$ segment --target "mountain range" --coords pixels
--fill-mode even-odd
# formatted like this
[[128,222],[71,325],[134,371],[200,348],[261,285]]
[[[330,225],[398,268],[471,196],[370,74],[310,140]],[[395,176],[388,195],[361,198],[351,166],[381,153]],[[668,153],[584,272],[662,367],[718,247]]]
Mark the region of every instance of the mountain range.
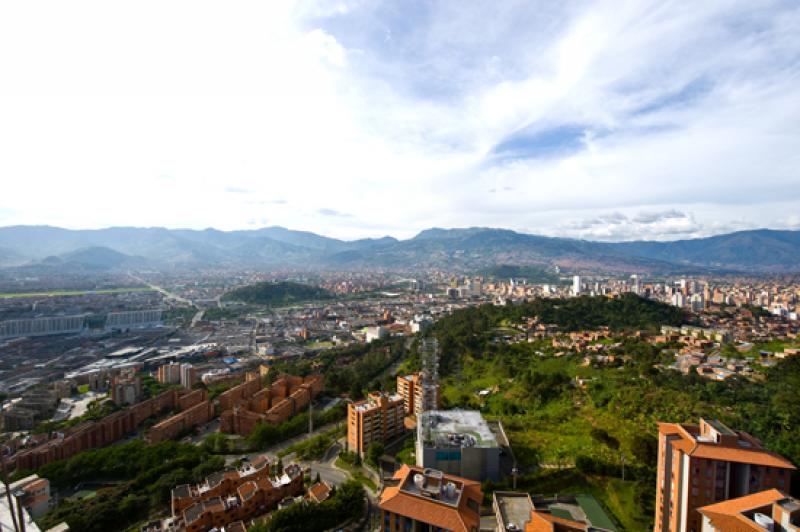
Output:
[[800,231],[758,229],[696,239],[665,242],[643,241],[612,243],[534,235],[496,228],[428,229],[407,240],[398,240],[392,237],[346,241],[280,227],[233,231],[119,227],[95,230],[71,230],[48,226],[10,226],[0,228],[0,268],[48,271],[245,267],[350,270],[379,268],[389,270],[440,269],[448,271],[480,271],[500,265],[558,266],[570,272],[665,273],[784,273],[800,271]]

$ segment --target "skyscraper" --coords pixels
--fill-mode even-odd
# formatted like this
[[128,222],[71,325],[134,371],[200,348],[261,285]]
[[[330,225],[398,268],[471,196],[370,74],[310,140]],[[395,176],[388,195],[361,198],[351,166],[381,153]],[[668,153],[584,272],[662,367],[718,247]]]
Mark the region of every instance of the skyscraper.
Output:
[[581,294],[581,278],[578,274],[573,277],[573,285],[572,289],[573,295],[577,296]]

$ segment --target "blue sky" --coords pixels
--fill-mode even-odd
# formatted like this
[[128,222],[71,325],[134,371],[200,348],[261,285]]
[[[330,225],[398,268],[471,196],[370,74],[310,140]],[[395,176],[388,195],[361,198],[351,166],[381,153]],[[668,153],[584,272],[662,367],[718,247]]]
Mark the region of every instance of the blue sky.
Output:
[[534,233],[606,240],[687,238],[756,227],[800,228],[800,4],[793,1],[615,2],[461,1],[245,1],[224,4],[202,0],[128,2],[70,1],[0,3],[0,169],[0,224],[41,223],[77,228],[123,225],[236,229],[278,225],[345,238],[386,235],[408,237],[427,227],[496,226]]

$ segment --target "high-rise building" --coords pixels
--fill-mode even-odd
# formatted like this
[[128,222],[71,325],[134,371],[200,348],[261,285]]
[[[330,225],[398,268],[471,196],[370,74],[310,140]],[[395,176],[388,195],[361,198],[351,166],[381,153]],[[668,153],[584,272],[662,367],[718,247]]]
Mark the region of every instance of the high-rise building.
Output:
[[[405,411],[406,415],[411,415],[418,416],[423,412],[427,410],[434,410],[440,407],[439,383],[427,388],[423,387],[423,378],[421,373],[416,373],[407,375],[398,375],[397,380],[397,393],[403,397]],[[426,390],[428,390],[429,394],[425,394]]]
[[641,295],[642,290],[640,277],[636,274],[632,274],[634,275],[631,275],[632,287],[632,292],[638,295]]
[[112,399],[117,406],[132,405],[137,403],[141,398],[142,392],[141,383],[141,379],[132,372],[124,372],[119,375],[112,378],[110,388],[111,395]]
[[157,381],[163,384],[175,384],[180,383],[181,377],[181,364],[171,363],[157,367]]
[[478,532],[480,528],[480,508],[483,497],[480,483],[452,475],[444,474],[440,471],[412,466],[404,465],[394,473],[394,482],[383,490],[379,504],[381,512],[381,532],[391,532],[432,530],[446,530],[454,532]]
[[659,423],[659,442],[655,532],[700,532],[702,523],[702,516],[698,509],[709,504],[736,498],[771,488],[788,489],[792,471],[796,469],[793,464],[778,454],[766,450],[758,440],[744,432],[732,430],[719,421],[701,419],[699,426],[669,423]]
[[577,296],[581,294],[582,290],[582,285],[581,278],[578,274],[573,277],[573,282],[572,291],[573,295]]
[[399,394],[390,395],[380,392],[369,393],[367,400],[352,403],[348,405],[348,418],[347,433],[349,450],[363,456],[370,444],[374,442],[385,443],[401,435],[405,429],[404,424],[404,400]]
[[191,389],[194,384],[199,380],[198,370],[191,365],[193,364],[182,364],[180,368],[180,383],[184,388]]

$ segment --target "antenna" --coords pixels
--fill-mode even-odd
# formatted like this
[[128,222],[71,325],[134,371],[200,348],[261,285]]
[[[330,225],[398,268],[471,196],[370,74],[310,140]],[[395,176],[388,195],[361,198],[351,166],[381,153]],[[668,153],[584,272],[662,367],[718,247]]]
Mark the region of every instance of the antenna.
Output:
[[439,346],[436,338],[423,338],[420,350],[422,366],[422,384],[423,392],[422,411],[435,410],[438,405],[438,386]]

